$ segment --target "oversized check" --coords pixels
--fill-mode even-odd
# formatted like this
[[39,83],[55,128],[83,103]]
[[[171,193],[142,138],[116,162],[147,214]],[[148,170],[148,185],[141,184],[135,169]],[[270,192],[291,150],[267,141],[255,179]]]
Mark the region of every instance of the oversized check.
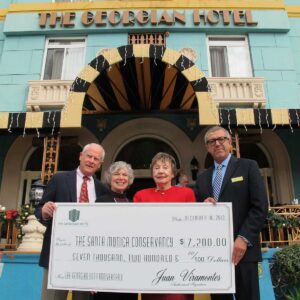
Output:
[[122,203],[84,204],[63,203],[58,205],[53,221],[52,237],[48,284],[48,288],[74,290],[159,293],[231,293],[235,292],[234,269],[231,259],[233,243],[232,212],[230,203],[219,203],[215,205],[204,203]]

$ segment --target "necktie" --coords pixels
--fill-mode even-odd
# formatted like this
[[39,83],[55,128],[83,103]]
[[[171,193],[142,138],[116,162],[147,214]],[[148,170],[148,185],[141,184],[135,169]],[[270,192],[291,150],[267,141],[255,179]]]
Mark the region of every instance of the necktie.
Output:
[[221,164],[219,165],[218,165],[216,169],[216,174],[213,183],[213,192],[214,198],[217,202],[220,193],[222,182],[222,169],[223,165]]
[[87,176],[83,176],[83,180],[82,184],[79,198],[79,202],[85,202],[85,203],[89,202],[88,192],[87,185],[87,181],[88,181],[91,179]]

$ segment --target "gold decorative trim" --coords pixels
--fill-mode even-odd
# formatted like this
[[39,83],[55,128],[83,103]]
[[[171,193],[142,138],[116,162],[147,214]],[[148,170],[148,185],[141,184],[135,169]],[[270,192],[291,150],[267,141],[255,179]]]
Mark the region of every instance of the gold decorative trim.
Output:
[[81,127],[82,110],[85,94],[84,92],[70,92],[68,99],[67,104],[65,108],[61,113],[61,117],[60,126],[62,128],[66,128]]
[[8,124],[9,114],[9,112],[0,112],[0,128],[2,129],[6,129]]
[[255,125],[255,121],[253,109],[238,109],[237,107],[236,112],[237,124],[244,124],[251,125]]
[[90,83],[94,81],[96,77],[101,73],[97,71],[97,70],[88,65],[79,73],[78,77]]
[[226,1],[228,0],[205,0],[200,2],[197,0],[186,1],[178,0],[169,0],[167,1],[107,1],[66,3],[49,3],[11,4],[8,8],[8,13],[23,13],[45,11],[82,11],[102,9],[105,10],[122,10],[145,9],[220,9],[241,9],[264,10],[285,10],[287,6],[285,5],[284,0],[270,0],[260,1],[238,0]]
[[289,121],[289,116],[288,109],[282,109],[284,108],[278,109],[274,108],[276,109],[271,109],[272,121],[273,124],[281,125],[282,124],[289,124],[290,120]]
[[174,65],[181,55],[180,53],[174,50],[167,48],[166,49],[162,58],[162,61],[171,65]]
[[286,8],[288,15],[288,17],[293,18],[300,18],[300,6],[287,6]]
[[208,92],[196,92],[196,96],[198,103],[199,123],[201,125],[219,125],[219,113],[217,108],[211,97]]
[[28,112],[26,113],[25,128],[42,128],[43,126],[43,120],[44,112]]
[[196,65],[192,66],[192,67],[182,71],[182,74],[190,81],[200,80],[198,79],[201,78],[205,77],[205,75]]
[[150,44],[134,44],[133,47],[133,55],[136,57],[141,57],[148,58],[149,56],[149,52]]

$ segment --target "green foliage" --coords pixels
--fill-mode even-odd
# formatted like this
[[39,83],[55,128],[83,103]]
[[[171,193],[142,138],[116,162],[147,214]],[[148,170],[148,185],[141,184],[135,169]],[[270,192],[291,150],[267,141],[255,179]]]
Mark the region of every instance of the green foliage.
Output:
[[[19,232],[17,236],[19,240],[23,237],[22,228],[26,223],[27,225],[27,218],[29,215],[34,213],[34,209],[32,205],[30,204],[25,204],[18,210],[14,209],[6,210],[5,207],[4,207],[0,205],[0,222],[4,224],[8,223],[9,222],[14,223]],[[0,235],[1,237],[1,233],[0,231]]]
[[271,226],[271,227],[278,228],[299,228],[300,226],[300,216],[295,215],[287,216],[284,217],[284,216],[277,214],[276,214],[273,209],[269,210],[267,218],[268,222]]
[[286,300],[299,300],[300,298],[300,288],[295,288],[291,290],[290,289],[286,296]]
[[[288,294],[285,292],[289,289],[295,293],[296,289],[293,287],[299,286],[300,282],[300,243],[295,245],[289,246],[274,254],[273,259],[273,264],[271,270],[272,279],[275,291],[280,296]],[[293,299],[300,299],[300,298],[290,298]]]

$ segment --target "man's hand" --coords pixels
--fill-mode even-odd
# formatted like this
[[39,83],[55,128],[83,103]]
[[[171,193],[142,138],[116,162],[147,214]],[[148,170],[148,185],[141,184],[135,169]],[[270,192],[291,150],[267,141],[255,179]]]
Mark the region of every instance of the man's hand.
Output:
[[235,240],[234,245],[232,257],[232,261],[236,267],[237,264],[238,266],[238,264],[245,254],[248,245],[247,245],[246,241],[244,241],[241,237],[237,237]]
[[53,217],[53,214],[56,208],[56,204],[54,202],[48,201],[50,202],[45,203],[43,207],[42,208],[42,217],[44,221],[48,220]]
[[214,198],[210,197],[207,198],[203,201],[206,203],[211,203],[215,205],[217,202]]

